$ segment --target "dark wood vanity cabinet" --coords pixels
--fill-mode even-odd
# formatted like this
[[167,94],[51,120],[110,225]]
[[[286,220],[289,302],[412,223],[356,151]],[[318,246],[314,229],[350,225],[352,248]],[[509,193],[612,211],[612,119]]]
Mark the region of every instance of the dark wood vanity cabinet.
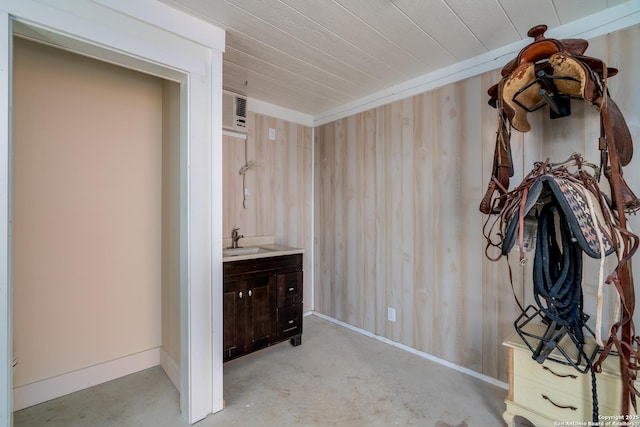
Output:
[[241,280],[225,283],[224,302],[224,340],[225,358],[230,359],[264,347],[270,344],[270,340],[276,335],[274,306],[276,293],[274,277],[262,277],[253,279]]
[[301,344],[302,326],[302,281],[303,277],[302,266],[302,254],[278,256],[225,262],[223,266],[224,306],[224,335],[223,340],[224,362],[288,339],[295,346]]

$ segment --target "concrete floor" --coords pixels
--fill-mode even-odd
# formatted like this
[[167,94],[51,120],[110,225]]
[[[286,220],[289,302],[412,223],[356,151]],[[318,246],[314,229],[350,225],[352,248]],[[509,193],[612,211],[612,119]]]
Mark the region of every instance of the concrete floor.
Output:
[[[360,426],[483,427],[504,425],[502,414],[508,391],[362,335],[314,316],[305,317],[302,345],[297,348],[283,343],[225,364],[224,379],[226,409],[197,423],[197,427],[308,426]],[[14,413],[14,426],[90,427],[181,427],[189,425],[179,414],[179,394],[160,367],[156,367]]]

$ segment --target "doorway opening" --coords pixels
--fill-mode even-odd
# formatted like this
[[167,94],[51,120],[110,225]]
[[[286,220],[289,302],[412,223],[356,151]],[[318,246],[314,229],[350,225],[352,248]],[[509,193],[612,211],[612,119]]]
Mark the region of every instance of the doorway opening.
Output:
[[14,409],[18,409],[159,364],[180,392],[180,285],[181,281],[180,230],[180,84],[107,63],[19,37],[14,37],[12,200],[12,259],[14,367]]

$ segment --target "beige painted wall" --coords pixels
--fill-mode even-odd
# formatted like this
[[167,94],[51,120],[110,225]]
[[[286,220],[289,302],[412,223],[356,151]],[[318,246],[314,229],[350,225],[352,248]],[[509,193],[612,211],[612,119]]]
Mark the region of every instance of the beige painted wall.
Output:
[[180,84],[164,80],[163,85],[163,104],[162,119],[163,127],[162,150],[162,346],[176,366],[180,367],[180,195]]
[[[513,331],[513,324],[518,312],[509,284],[506,261],[495,263],[484,258],[483,219],[477,208],[489,179],[496,129],[496,111],[487,105],[486,89],[498,80],[499,72],[494,71],[432,91],[352,116],[317,128],[315,145],[314,263],[315,310],[324,314],[502,381],[507,381],[507,354],[501,344]],[[598,117],[594,109],[573,101],[573,116],[562,120],[549,121],[546,111],[531,115],[533,131],[527,134],[514,133],[512,142],[516,167],[515,186],[536,161],[549,157],[562,162],[574,151],[583,152],[588,159],[597,162]],[[636,27],[592,41],[587,53],[607,60],[613,66],[620,68],[620,74],[610,80],[612,95],[624,112],[636,141],[640,141],[640,93],[634,78],[640,71],[640,56],[628,53],[640,51],[640,27]],[[511,256],[516,293],[531,304],[530,263],[523,271]],[[592,262],[587,265],[584,287],[588,299],[587,310],[594,306],[596,267]],[[638,153],[625,170],[625,177],[640,195],[640,157]],[[396,323],[387,321],[387,307],[397,308]],[[640,230],[640,220],[632,216],[631,223],[635,230]]]
[[[312,151],[312,128],[248,111],[247,160],[255,162],[255,167],[246,173],[246,185],[249,190],[247,210],[243,206],[243,188],[242,177],[238,172],[245,163],[245,139],[223,136],[224,176],[223,237],[230,237],[232,228],[238,226],[244,236],[273,236],[277,243],[305,249],[303,268],[305,272],[304,277],[304,310],[311,310],[312,292],[311,284],[312,214]],[[269,140],[269,128],[276,129],[276,141]]]
[[161,255],[162,83],[159,79],[19,39],[15,44],[14,65],[12,226],[13,240],[12,254],[14,333],[15,354],[20,361],[14,372],[14,387],[161,346]]

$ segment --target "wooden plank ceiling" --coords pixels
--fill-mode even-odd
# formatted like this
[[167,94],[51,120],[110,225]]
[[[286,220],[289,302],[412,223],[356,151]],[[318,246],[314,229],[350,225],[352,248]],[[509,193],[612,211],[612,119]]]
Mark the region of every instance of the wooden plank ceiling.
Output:
[[167,4],[218,25],[227,32],[223,85],[227,89],[253,98],[315,116],[409,80],[527,38],[526,32],[532,26],[543,23],[551,29],[620,4],[621,0],[314,0],[162,0]]

